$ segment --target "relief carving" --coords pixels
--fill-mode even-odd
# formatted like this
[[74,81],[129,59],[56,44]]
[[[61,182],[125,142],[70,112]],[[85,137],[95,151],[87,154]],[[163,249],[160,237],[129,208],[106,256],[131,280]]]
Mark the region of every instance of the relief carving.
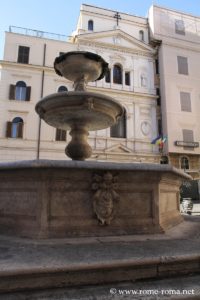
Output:
[[92,189],[96,191],[93,197],[93,208],[98,220],[99,220],[101,226],[102,225],[109,225],[114,216],[116,208],[115,202],[118,202],[120,197],[119,196],[116,192],[115,190],[117,187],[117,176],[112,175],[110,172],[106,172],[102,175],[94,174],[93,179]]

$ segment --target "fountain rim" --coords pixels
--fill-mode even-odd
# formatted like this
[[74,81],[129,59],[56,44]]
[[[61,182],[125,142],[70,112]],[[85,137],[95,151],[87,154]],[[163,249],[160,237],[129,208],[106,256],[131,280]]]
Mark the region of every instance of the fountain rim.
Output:
[[88,161],[60,160],[56,160],[40,159],[38,160],[26,160],[10,162],[0,162],[0,171],[11,170],[36,169],[50,169],[48,168],[57,169],[62,169],[66,168],[71,169],[90,169],[102,171],[127,171],[156,172],[160,173],[167,172],[173,173],[183,178],[188,180],[192,180],[192,177],[183,171],[176,168],[171,165],[163,165],[152,163],[130,162],[123,163],[103,161],[92,161],[86,160]]

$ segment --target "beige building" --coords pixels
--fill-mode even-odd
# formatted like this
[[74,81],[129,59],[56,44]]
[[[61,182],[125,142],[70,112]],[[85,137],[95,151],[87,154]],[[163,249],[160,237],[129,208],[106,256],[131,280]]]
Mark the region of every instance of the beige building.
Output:
[[199,145],[200,139],[200,51],[200,18],[170,9],[168,9],[154,5],[149,9],[149,15],[150,35],[153,43],[158,49],[159,68],[160,78],[160,88],[163,126],[163,132],[168,138],[164,151],[170,163],[179,168],[184,169],[194,177],[199,177],[200,163],[200,149]]
[[93,155],[92,159],[103,160],[137,162],[160,162],[160,156],[157,146],[151,144],[152,139],[158,136],[158,118],[160,118],[160,109],[157,105],[157,100],[155,80],[155,63],[156,51],[154,47],[150,45],[148,19],[82,4],[76,30],[68,40],[64,37],[49,34],[42,32],[13,27],[6,33],[4,58],[0,63],[0,120],[1,124],[0,129],[0,161],[7,161],[42,158],[40,159],[67,159],[64,153],[65,147],[70,138],[69,133],[51,127],[40,120],[34,109],[36,104],[42,97],[52,93],[67,90],[73,90],[72,83],[55,74],[53,67],[54,58],[61,53],[76,50],[90,51],[101,55],[109,64],[110,71],[103,80],[88,84],[88,90],[105,94],[119,101],[125,109],[125,114],[117,125],[108,129],[90,133],[89,142],[93,149]]

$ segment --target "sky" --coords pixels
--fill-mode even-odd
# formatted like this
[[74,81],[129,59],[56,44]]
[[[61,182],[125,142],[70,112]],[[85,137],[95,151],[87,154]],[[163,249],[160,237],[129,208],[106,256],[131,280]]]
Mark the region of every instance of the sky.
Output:
[[128,13],[142,17],[146,17],[149,8],[153,3],[165,7],[174,9],[195,15],[200,17],[200,0],[121,0],[56,0],[0,0],[0,60],[3,58],[5,31],[8,31],[10,25],[20,27],[61,34],[66,35],[70,35],[75,29],[79,14],[80,7],[83,3],[113,10],[121,12]]

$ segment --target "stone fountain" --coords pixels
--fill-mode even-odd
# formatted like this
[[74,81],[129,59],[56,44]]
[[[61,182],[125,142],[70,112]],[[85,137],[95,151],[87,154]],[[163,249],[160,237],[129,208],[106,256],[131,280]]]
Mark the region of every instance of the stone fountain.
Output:
[[86,89],[86,85],[88,82],[102,79],[108,70],[108,64],[98,55],[94,53],[79,51],[65,53],[55,59],[54,67],[57,74],[66,78],[74,82],[75,91],[58,93],[47,96],[36,105],[36,111],[45,122],[54,127],[66,130],[70,130],[70,135],[72,136],[72,140],[66,148],[66,154],[74,160],[84,160],[92,155],[92,150],[87,141],[88,131],[103,129],[113,125],[123,113],[123,108],[119,103],[110,97],[95,93],[88,92]]
[[88,131],[102,129],[112,126],[123,113],[123,106],[110,97],[97,93],[86,91],[86,84],[90,81],[102,79],[107,71],[108,65],[100,56],[89,52],[77,51],[66,53],[55,59],[54,65],[56,73],[74,82],[75,91],[56,93],[43,98],[36,106],[36,111],[45,122],[52,126],[70,131],[72,138],[66,149],[66,154],[73,160],[59,161],[43,160],[25,161],[0,165],[0,180],[1,196],[0,209],[1,213],[0,220],[0,231],[28,237],[67,237],[124,235],[150,233],[160,233],[181,222],[182,218],[179,211],[179,187],[184,179],[191,177],[169,165],[126,163],[113,163],[105,162],[83,161],[91,156],[92,150],[87,141]]

